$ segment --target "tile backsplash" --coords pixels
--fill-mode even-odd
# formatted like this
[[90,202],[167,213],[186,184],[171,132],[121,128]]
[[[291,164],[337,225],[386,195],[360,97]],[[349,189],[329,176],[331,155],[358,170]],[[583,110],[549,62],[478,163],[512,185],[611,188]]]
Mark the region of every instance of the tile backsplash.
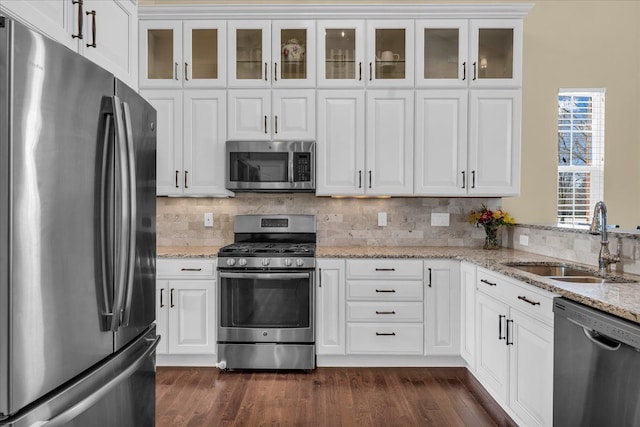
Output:
[[[484,241],[484,231],[468,223],[468,214],[471,209],[478,209],[482,203],[492,209],[499,209],[502,200],[498,198],[331,198],[302,193],[277,194],[238,193],[235,198],[224,199],[208,198],[157,198],[157,246],[222,246],[233,242],[233,217],[239,214],[312,214],[317,216],[318,244],[325,246],[454,246],[481,247]],[[431,226],[431,213],[449,213],[449,226]],[[205,229],[203,219],[205,212],[212,212],[214,216],[214,226]],[[387,226],[378,226],[378,212],[387,212]]]

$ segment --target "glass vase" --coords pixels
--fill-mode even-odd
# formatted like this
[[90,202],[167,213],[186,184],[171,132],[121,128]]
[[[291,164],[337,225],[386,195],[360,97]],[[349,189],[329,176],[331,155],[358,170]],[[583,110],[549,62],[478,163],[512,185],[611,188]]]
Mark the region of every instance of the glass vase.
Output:
[[500,248],[498,240],[498,233],[499,227],[484,227],[486,235],[484,244],[483,248],[489,250],[496,250]]

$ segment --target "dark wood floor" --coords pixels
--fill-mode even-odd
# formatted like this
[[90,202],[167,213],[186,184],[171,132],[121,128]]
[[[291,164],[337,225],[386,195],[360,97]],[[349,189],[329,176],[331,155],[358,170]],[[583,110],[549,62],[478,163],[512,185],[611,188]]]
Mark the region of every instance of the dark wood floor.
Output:
[[221,372],[214,368],[177,368],[157,367],[156,426],[386,426],[516,426],[465,368],[319,368],[310,373],[298,372]]

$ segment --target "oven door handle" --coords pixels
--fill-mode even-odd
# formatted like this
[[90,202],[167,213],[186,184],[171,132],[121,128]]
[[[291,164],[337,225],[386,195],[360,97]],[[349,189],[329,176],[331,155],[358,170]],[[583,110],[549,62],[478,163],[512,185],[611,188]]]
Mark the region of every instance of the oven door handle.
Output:
[[239,273],[221,272],[220,275],[221,278],[254,279],[271,279],[276,280],[299,279],[310,278],[313,272],[299,273]]

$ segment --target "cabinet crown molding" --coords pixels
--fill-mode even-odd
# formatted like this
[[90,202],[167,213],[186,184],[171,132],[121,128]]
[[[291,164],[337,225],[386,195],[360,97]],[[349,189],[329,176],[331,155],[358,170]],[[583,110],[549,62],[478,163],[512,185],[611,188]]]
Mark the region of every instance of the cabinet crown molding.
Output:
[[300,5],[284,4],[262,5],[160,5],[140,6],[138,10],[139,19],[181,19],[185,20],[194,19],[313,19],[333,19],[337,18],[366,19],[419,19],[423,18],[436,19],[459,19],[524,18],[533,7],[534,3],[526,3],[510,4],[395,4],[391,5],[373,4],[318,4]]

